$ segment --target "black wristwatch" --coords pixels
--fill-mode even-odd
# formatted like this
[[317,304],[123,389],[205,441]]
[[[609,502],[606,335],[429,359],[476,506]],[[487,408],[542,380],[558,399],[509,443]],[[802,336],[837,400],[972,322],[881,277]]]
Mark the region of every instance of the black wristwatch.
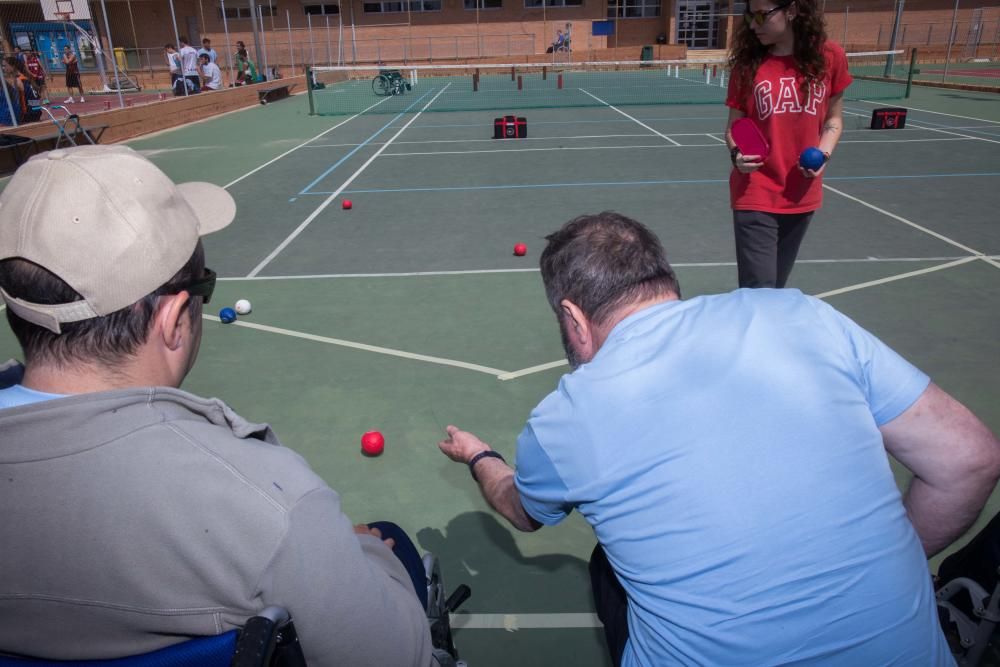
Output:
[[499,453],[493,450],[485,450],[476,454],[469,460],[468,465],[473,480],[478,483],[478,478],[475,472],[475,465],[484,458],[496,458],[505,463],[504,457]]
[[734,147],[730,149],[730,155],[732,163],[735,168],[736,165],[736,158],[740,153],[739,147]]

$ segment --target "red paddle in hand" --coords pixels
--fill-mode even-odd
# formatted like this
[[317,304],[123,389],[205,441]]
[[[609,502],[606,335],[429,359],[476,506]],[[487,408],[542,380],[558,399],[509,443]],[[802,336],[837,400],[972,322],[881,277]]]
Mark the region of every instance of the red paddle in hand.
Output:
[[740,152],[745,156],[759,156],[762,162],[768,157],[770,148],[768,143],[752,119],[744,117],[736,120],[733,124],[731,130],[732,137]]

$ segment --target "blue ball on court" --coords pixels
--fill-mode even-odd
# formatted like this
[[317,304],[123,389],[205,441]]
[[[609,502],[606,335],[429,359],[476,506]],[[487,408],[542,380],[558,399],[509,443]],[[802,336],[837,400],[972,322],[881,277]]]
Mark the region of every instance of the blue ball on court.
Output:
[[233,308],[226,307],[219,310],[219,318],[222,323],[228,324],[237,321],[237,314]]
[[811,147],[804,150],[801,154],[799,159],[799,163],[803,168],[816,171],[822,167],[826,160],[825,155],[819,148]]

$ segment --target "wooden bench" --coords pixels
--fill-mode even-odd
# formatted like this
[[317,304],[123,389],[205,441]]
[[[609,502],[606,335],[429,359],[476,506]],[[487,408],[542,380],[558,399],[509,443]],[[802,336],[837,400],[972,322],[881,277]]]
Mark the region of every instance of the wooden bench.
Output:
[[275,84],[258,90],[258,98],[261,104],[264,105],[271,102],[289,97],[291,84],[286,83],[282,84]]

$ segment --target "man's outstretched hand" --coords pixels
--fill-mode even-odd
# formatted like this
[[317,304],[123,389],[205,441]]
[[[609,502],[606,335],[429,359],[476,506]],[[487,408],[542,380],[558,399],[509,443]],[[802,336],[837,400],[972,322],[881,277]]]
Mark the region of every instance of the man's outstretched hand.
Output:
[[454,461],[467,464],[472,457],[482,451],[491,450],[490,446],[482,441],[472,433],[464,431],[453,425],[447,425],[446,430],[448,438],[439,442],[438,446],[444,454]]

